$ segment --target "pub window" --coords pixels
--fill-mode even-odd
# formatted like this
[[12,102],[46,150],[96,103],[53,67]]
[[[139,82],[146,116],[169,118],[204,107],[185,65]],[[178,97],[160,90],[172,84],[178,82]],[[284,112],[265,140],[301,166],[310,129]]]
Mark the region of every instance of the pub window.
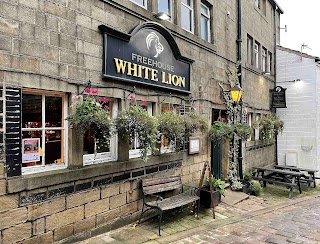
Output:
[[[169,142],[169,141],[162,133],[160,140],[161,138],[160,152],[161,154],[166,153],[174,152],[175,150],[176,143],[173,141]],[[170,103],[163,103],[165,104],[161,104],[161,113],[163,113],[169,111],[174,111],[178,114],[180,113],[180,109],[178,105],[168,104]]]
[[173,16],[172,11],[172,3],[171,5],[172,0],[158,0],[158,13],[166,13],[170,16]]
[[209,7],[202,3],[201,4],[201,37],[202,39],[207,41],[210,42],[210,11]]
[[[258,127],[255,127],[254,130],[254,140],[259,140],[260,138],[260,131]],[[258,123],[258,122],[261,116],[261,114],[255,114],[255,119],[253,120],[257,122],[254,123]]]
[[147,7],[147,0],[129,0],[131,1],[142,7],[146,9]]
[[[135,139],[130,140],[129,147],[129,158],[136,158],[141,157],[140,147],[139,142],[137,137],[133,138]],[[147,111],[149,115],[152,115],[152,104],[151,102],[147,102],[137,101],[137,104],[143,108]],[[151,151],[147,154],[150,155],[151,155]]]
[[65,118],[67,108],[66,95],[59,93],[48,93],[40,94],[39,92],[29,91],[23,91],[22,98],[22,173],[30,173],[38,171],[45,171],[53,169],[57,169],[66,167],[66,138],[67,134]]
[[247,60],[248,64],[252,65],[253,64],[252,57],[253,43],[253,39],[252,37],[248,35],[247,38]]
[[193,4],[192,0],[182,0],[181,3],[181,20],[182,28],[192,33],[194,32],[194,13]]
[[[104,145],[100,148],[93,134],[94,128],[90,128],[84,133],[83,150],[83,164],[88,165],[106,162],[111,161],[117,161],[117,137],[115,134],[111,137],[109,145]],[[115,118],[117,114],[118,109],[118,105],[117,101],[109,98],[101,97],[97,100],[99,100],[102,107],[110,112],[110,117]]]
[[[252,128],[253,128],[253,113],[248,113],[247,118],[248,125]],[[249,138],[248,137],[247,141],[251,141],[252,139],[252,133]]]
[[255,42],[254,45],[254,51],[255,63],[255,67],[258,68],[259,68],[259,43]]
[[262,71],[265,72],[267,71],[267,50],[264,48],[262,48],[262,59],[261,61]]

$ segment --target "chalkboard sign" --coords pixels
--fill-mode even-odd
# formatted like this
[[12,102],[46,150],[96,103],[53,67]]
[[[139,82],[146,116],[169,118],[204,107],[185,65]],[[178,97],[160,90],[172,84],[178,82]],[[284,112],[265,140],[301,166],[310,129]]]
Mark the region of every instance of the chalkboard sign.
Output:
[[272,98],[272,107],[275,108],[286,108],[286,96],[285,91],[286,93],[286,88],[285,88],[278,86],[271,90]]

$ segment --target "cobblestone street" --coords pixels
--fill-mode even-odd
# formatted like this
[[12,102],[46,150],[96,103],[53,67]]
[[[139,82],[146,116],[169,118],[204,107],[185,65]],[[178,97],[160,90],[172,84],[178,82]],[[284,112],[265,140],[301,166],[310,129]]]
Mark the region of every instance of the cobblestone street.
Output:
[[320,198],[309,199],[311,200],[270,211],[266,213],[259,214],[251,218],[244,218],[238,222],[219,227],[213,230],[206,230],[199,233],[183,239],[176,243],[252,243],[256,244],[261,243],[320,243]]

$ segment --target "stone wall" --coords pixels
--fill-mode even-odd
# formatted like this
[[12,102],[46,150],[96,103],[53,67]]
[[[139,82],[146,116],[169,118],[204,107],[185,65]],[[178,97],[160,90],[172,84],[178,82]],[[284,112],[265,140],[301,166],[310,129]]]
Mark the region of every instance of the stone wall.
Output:
[[[114,85],[125,88],[122,82],[101,80],[102,66],[103,38],[97,27],[104,24],[127,33],[136,26],[146,21],[157,21],[171,32],[177,43],[182,55],[194,60],[191,69],[191,96],[197,100],[194,105],[196,109],[210,123],[212,119],[212,109],[225,109],[220,92],[219,82],[227,83],[225,70],[227,66],[235,63],[237,59],[237,1],[208,1],[212,6],[212,40],[209,44],[199,37],[199,22],[196,27],[195,35],[180,28],[180,12],[175,13],[174,22],[162,21],[155,19],[151,10],[156,8],[154,1],[148,1],[150,9],[146,10],[127,0],[0,0],[0,83],[7,86],[67,92],[70,98],[84,88],[84,83],[89,80],[95,85]],[[201,152],[194,157],[185,152],[154,156],[146,163],[139,159],[127,161],[113,162],[81,167],[81,158],[71,129],[69,136],[69,169],[6,178],[6,170],[4,162],[4,153],[1,154],[0,169],[0,243],[8,243],[20,241],[24,243],[48,243],[70,238],[78,240],[110,230],[137,220],[141,206],[141,190],[139,184],[141,178],[173,174],[181,174],[184,183],[198,184],[204,162],[210,161],[210,147],[205,139],[201,139]],[[269,111],[269,99],[268,90],[273,84],[273,77],[261,77],[259,71],[246,68],[243,75],[244,103],[253,111]],[[254,1],[243,1],[244,25],[242,51],[246,53],[245,37],[247,32],[264,41],[267,48],[272,50],[273,44],[272,20],[268,10],[266,17],[262,17],[258,12],[252,12]],[[246,167],[255,164],[262,165],[266,158],[272,162],[274,146],[264,146],[260,141],[256,147],[244,148],[244,163]],[[123,100],[123,89],[101,89],[101,95]],[[142,98],[155,103],[159,101],[154,97],[146,95]],[[151,89],[138,87],[136,91],[147,94]],[[180,104],[179,99],[173,99],[174,103]],[[179,1],[175,1],[175,5],[179,10]],[[200,12],[195,12],[196,16],[200,17]],[[266,31],[261,32],[260,27]]]

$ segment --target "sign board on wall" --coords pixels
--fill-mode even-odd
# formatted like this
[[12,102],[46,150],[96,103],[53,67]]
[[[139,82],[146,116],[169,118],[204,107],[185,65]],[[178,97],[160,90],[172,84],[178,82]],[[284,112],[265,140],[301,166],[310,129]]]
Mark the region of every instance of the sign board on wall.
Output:
[[40,138],[30,138],[26,139],[22,139],[22,151],[23,149],[22,156],[22,163],[32,162],[36,162],[40,161]]
[[272,100],[272,107],[275,108],[286,108],[286,96],[285,91],[286,93],[286,88],[280,87],[282,86],[278,86],[271,90]]
[[138,26],[129,34],[124,33],[103,25],[98,26],[100,30],[104,35],[104,53],[103,78],[111,79],[157,87],[183,92],[190,93],[190,64],[194,61],[185,57],[181,56],[178,46],[170,33],[160,24],[151,22],[147,22]]

